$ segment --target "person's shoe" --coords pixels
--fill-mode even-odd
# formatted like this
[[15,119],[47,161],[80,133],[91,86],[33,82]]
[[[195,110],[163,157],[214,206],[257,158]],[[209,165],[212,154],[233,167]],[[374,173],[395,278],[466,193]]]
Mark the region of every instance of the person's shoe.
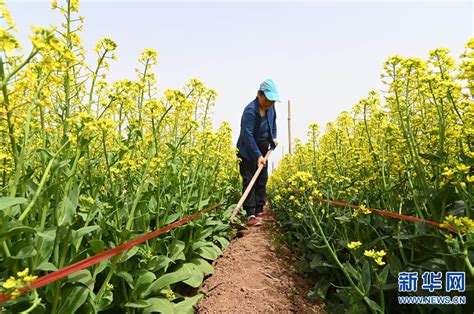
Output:
[[257,226],[261,225],[261,222],[253,215],[249,217],[248,216],[248,220],[247,224],[250,226]]

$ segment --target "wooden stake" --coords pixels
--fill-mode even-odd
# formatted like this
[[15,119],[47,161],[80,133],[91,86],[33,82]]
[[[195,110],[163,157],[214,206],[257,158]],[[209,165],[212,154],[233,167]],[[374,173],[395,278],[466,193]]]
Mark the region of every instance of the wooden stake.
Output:
[[289,152],[290,156],[292,154],[291,137],[291,104],[289,99],[288,101],[288,136]]

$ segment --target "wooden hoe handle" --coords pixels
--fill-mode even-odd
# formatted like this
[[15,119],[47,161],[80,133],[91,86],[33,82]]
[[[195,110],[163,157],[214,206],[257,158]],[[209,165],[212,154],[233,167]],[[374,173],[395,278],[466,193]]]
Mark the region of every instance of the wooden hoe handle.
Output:
[[[242,196],[234,209],[232,214],[229,221],[233,222],[233,220],[237,214],[240,208],[243,204],[254,184],[260,173],[265,165],[261,164],[258,168],[250,182],[243,195]],[[269,150],[264,158],[266,162],[267,161],[269,157],[272,150]]]

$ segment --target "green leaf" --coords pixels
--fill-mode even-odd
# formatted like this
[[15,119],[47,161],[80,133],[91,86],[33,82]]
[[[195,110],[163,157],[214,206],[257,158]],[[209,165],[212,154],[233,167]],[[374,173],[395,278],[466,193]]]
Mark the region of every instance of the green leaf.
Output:
[[38,270],[47,271],[54,271],[58,270],[56,266],[53,264],[49,262],[44,262],[35,268]]
[[170,246],[170,253],[169,257],[172,261],[181,260],[185,260],[185,256],[183,252],[185,248],[185,244],[183,241],[177,240],[173,240],[172,244]]
[[101,240],[89,240],[88,242],[93,252],[96,254],[104,251],[105,247],[105,243]]
[[214,232],[220,232],[225,230],[230,229],[230,225],[226,223],[223,223],[219,221],[217,221],[217,223],[214,228]]
[[89,233],[94,231],[100,228],[99,226],[95,225],[93,226],[87,226],[79,229],[72,232],[73,236],[73,240],[74,238],[78,239],[84,236]]
[[5,232],[0,232],[0,242],[4,241],[9,238],[18,234],[25,233],[35,233],[35,229],[25,226],[19,225],[14,227],[9,228],[9,230]]
[[346,216],[337,216],[339,217],[334,217],[334,219],[339,221],[346,222],[351,222],[352,220],[352,219]]
[[229,206],[226,210],[222,212],[222,218],[226,220],[228,220],[232,214],[234,209],[237,204],[233,204]]
[[140,273],[134,285],[134,287],[133,294],[137,296],[141,294],[144,290],[145,291],[149,289],[151,283],[156,279],[156,275],[152,272],[146,271],[147,272]]
[[367,297],[364,297],[365,302],[366,302],[371,309],[380,313],[383,313],[384,311],[376,302],[372,300]]
[[71,284],[80,283],[87,287],[92,291],[94,287],[94,281],[91,274],[88,269],[84,269],[76,272],[68,276],[66,282]]
[[200,248],[196,251],[200,256],[204,258],[213,260],[218,259],[216,258],[222,254],[222,253],[221,249],[214,244],[209,242],[206,246]]
[[316,269],[322,267],[336,268],[338,267],[330,263],[326,260],[323,260],[323,256],[319,255],[315,255],[310,263],[311,270],[312,269]]
[[11,256],[12,259],[26,259],[36,255],[37,253],[36,249],[32,246],[28,246],[21,248],[17,254],[15,255],[17,256]]
[[3,197],[1,198],[0,199],[0,210],[3,210],[10,207],[27,202],[27,199],[25,198],[11,197]]
[[151,305],[152,305],[149,301],[145,300],[137,300],[137,301],[125,303],[125,307],[140,308],[145,308],[150,306]]
[[404,271],[400,260],[396,255],[397,254],[389,254],[387,258],[387,264],[390,265],[390,273],[393,275],[391,276],[397,277],[399,272]]
[[474,240],[469,240],[465,242],[464,243],[464,248],[467,248],[474,247]]
[[205,207],[205,206],[209,204],[210,199],[208,198],[209,199],[202,200],[200,201],[198,209],[199,207],[200,209]]
[[197,241],[192,244],[192,250],[195,251],[201,247],[205,246],[209,243],[206,241]]
[[[29,295],[17,298],[12,300],[12,299],[5,301],[1,303],[2,309],[6,309],[17,304],[24,302],[33,302],[34,298],[33,294],[31,294]],[[13,313],[10,311],[6,311],[3,313]]]
[[116,276],[124,279],[133,290],[134,285],[133,284],[133,279],[132,275],[125,271],[119,271],[114,273]]
[[153,297],[155,298],[150,298],[146,300],[147,302],[151,304],[151,305],[143,310],[143,314],[158,312],[165,314],[175,314],[175,310],[173,306],[173,303],[171,302],[167,299],[163,297]]
[[67,285],[66,287],[61,289],[61,302],[57,313],[75,313],[77,309],[79,309],[86,300],[89,293],[89,290],[85,287],[81,285],[71,286],[73,285]]
[[371,280],[370,266],[368,261],[366,259],[363,264],[362,269],[361,275],[362,275],[361,281],[363,290],[366,296],[370,294]]
[[320,302],[322,302],[326,300],[326,295],[328,290],[331,285],[331,282],[325,279],[322,279],[317,281],[313,288],[309,291],[307,295],[309,299],[314,299]]
[[210,236],[213,232],[214,228],[213,227],[209,227],[207,228],[201,232],[200,237],[203,240]]
[[170,215],[169,215],[164,222],[164,224],[165,226],[171,224],[173,222],[178,218],[179,218],[180,214],[181,213],[175,213]]
[[148,204],[148,208],[150,212],[155,212],[155,211],[157,207],[157,203],[156,198],[152,195],[150,199]]
[[173,145],[170,143],[166,143],[166,144],[170,150],[174,153],[177,153],[177,148]]
[[351,277],[357,281],[359,281],[361,280],[361,276],[359,272],[350,264],[352,263],[346,262],[342,265],[344,265],[344,267],[350,275]]
[[[42,240],[41,242],[39,237],[34,245],[40,245],[36,247],[38,251],[37,257],[35,259],[37,265],[41,265],[41,264],[49,262],[54,249],[54,241],[56,234],[56,230],[54,226],[53,229],[47,230],[43,233],[47,236],[43,237],[42,238],[41,236]],[[44,266],[49,268],[49,265]]]
[[434,258],[420,265],[422,269],[427,269],[431,271],[441,271],[445,269],[446,268],[444,260],[443,260],[439,258]]
[[51,230],[46,230],[43,232],[37,232],[37,235],[47,241],[54,241],[54,240],[56,236],[56,229],[49,229]]
[[140,249],[136,246],[134,247],[133,247],[127,251],[126,251],[124,255],[122,255],[118,262],[118,263],[122,263],[133,257],[138,251]]
[[385,284],[387,280],[389,272],[390,266],[391,265],[386,265],[380,273],[380,274],[376,275],[378,276],[379,285],[379,289],[383,289],[383,287]]
[[78,230],[73,230],[72,233],[72,241],[77,250],[79,250],[79,245],[80,247],[81,240],[85,235],[94,231],[100,228],[99,226],[95,225],[93,226],[88,226],[81,228]]
[[184,281],[190,277],[190,275],[187,271],[183,270],[179,270],[171,273],[168,273],[162,276],[152,283],[144,293],[143,296],[145,297],[151,294],[154,294],[158,292],[162,289],[175,283]]
[[206,274],[213,274],[214,272],[214,267],[204,259],[200,258],[195,258],[190,261],[190,262],[194,264],[199,270]]
[[76,208],[72,202],[71,201],[69,197],[65,197],[62,202],[58,205],[62,209],[63,205],[64,206],[64,210],[61,214],[60,218],[59,219],[59,224],[60,226],[64,226],[70,223],[76,213]]
[[213,239],[218,242],[219,242],[220,245],[222,249],[226,248],[228,246],[229,242],[225,237],[218,236],[214,236]]
[[95,265],[95,270],[96,274],[102,273],[101,272],[105,269],[106,269],[109,263],[109,260],[104,260]]
[[184,283],[194,288],[196,288],[200,286],[204,278],[203,273],[200,269],[197,268],[195,264],[191,263],[184,263],[176,270],[186,272],[189,274],[189,278],[185,280],[183,280]]
[[149,269],[155,272],[162,269],[166,270],[168,268],[169,264],[173,262],[169,257],[162,255],[158,255],[160,256],[153,256],[151,260],[153,267]]
[[99,310],[97,311],[101,311],[105,310],[112,304],[113,300],[113,292],[110,290],[106,290],[106,291],[103,295],[98,301],[98,306]]
[[180,302],[176,304],[174,304],[174,308],[176,312],[182,314],[180,313],[186,314],[188,313],[193,314],[194,312],[193,306],[202,298],[204,297],[204,293],[200,293],[195,296],[190,298],[186,298],[185,300]]

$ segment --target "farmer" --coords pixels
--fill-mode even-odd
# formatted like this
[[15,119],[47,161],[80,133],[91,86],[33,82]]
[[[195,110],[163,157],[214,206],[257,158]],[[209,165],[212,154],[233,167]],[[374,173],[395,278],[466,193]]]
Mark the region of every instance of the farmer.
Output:
[[248,225],[259,225],[258,217],[262,217],[266,196],[266,185],[268,178],[268,171],[266,166],[266,162],[264,157],[270,148],[273,149],[277,146],[276,112],[274,106],[275,102],[280,100],[276,86],[273,80],[267,79],[261,83],[256,98],[245,107],[241,120],[241,127],[237,147],[239,151],[238,156],[241,159],[240,164],[240,171],[243,181],[243,191],[245,191],[257,169],[260,165],[264,166],[243,205],[247,215]]

